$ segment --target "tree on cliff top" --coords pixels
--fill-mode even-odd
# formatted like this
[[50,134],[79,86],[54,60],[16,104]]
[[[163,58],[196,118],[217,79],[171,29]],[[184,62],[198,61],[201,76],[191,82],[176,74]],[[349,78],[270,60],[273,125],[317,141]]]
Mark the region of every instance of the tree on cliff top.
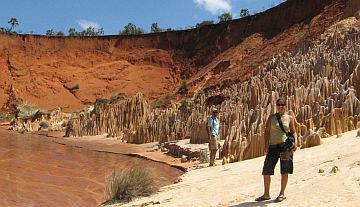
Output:
[[0,27],[0,33],[17,33],[13,31],[12,31],[15,27],[19,25],[19,23],[17,19],[13,17],[14,18],[12,18],[7,22],[12,25],[11,26],[10,28],[6,27]]
[[71,36],[78,36],[78,34],[75,28],[70,28],[68,31],[68,35]]
[[68,31],[68,35],[71,36],[100,36],[104,34],[104,30],[105,29],[101,28],[88,27],[87,29],[80,32],[77,32],[75,28],[70,28]]
[[0,33],[6,33],[7,31],[8,30],[4,27],[0,27]]
[[46,36],[64,36],[64,32],[60,31],[57,31],[57,32],[52,29],[50,29],[46,31]]
[[141,28],[131,23],[128,23],[124,28],[123,30],[118,33],[121,35],[134,35],[143,34],[145,33],[144,29]]
[[156,33],[164,31],[162,30],[164,29],[161,29],[158,25],[158,23],[152,23],[151,26],[151,33]]
[[56,36],[65,36],[64,32],[60,31],[59,30],[56,34]]
[[80,36],[100,36],[104,34],[104,32],[103,28],[99,28],[89,27],[87,29],[82,31],[82,32],[79,33]]
[[197,22],[196,27],[202,27],[202,26],[214,24],[214,21],[212,20],[205,20],[200,23],[198,23]]
[[11,18],[8,22],[10,25],[11,23],[11,26],[9,30],[7,31],[11,32],[13,28],[14,29],[18,24],[19,26],[18,20],[17,19],[13,17],[14,18]]
[[249,10],[247,9],[241,9],[240,12],[240,17],[243,18],[244,17],[249,16]]
[[232,14],[228,12],[226,12],[224,13],[219,16],[218,17],[219,21],[222,22],[232,20]]
[[56,33],[55,32],[53,29],[50,29],[46,31],[46,36],[55,36]]

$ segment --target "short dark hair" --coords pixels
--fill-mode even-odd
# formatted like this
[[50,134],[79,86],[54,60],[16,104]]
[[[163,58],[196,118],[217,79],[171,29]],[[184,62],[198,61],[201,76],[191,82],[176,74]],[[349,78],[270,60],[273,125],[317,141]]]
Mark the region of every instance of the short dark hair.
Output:
[[284,98],[280,97],[282,98],[277,99],[276,104],[277,105],[286,105],[286,100],[285,102]]

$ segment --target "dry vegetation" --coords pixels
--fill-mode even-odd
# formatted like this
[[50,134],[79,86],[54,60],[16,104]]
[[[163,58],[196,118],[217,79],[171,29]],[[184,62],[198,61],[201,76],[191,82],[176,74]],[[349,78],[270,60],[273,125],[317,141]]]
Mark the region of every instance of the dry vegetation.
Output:
[[105,194],[108,200],[114,200],[122,202],[128,202],[137,197],[148,196],[155,192],[158,189],[156,176],[152,170],[148,168],[143,168],[139,165],[135,165],[135,166],[118,171],[114,171],[108,180],[106,185]]

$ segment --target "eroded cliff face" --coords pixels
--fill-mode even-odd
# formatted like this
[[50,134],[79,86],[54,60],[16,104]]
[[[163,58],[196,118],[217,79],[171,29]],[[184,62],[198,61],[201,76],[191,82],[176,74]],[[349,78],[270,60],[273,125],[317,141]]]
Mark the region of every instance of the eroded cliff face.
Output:
[[2,106],[11,98],[27,103],[34,104],[42,108],[54,108],[59,106],[67,110],[80,109],[95,102],[96,98],[108,97],[117,92],[132,95],[139,91],[144,91],[150,100],[155,98],[171,89],[176,82],[176,74],[171,72],[173,61],[169,51],[160,49],[144,48],[121,49],[116,47],[117,38],[113,37],[105,38],[51,38],[35,36],[2,36],[0,37],[1,45],[1,60],[0,64],[1,70],[0,90]]
[[177,89],[182,79],[188,79],[190,91],[195,93],[204,89],[211,90],[219,86],[225,87],[246,79],[263,63],[284,50],[291,50],[302,38],[315,39],[328,27],[344,16],[344,10],[351,12],[349,4],[354,1],[338,0],[301,1],[297,0],[292,0],[260,14],[229,22],[212,25],[191,30],[134,36],[76,37],[50,37],[27,35],[0,35],[0,107],[2,111],[12,111],[11,107],[16,101],[35,105],[44,109],[52,109],[60,106],[66,111],[77,110],[94,103],[97,98],[108,97],[116,93],[123,93],[127,96],[131,96],[138,92],[142,92],[147,100],[151,102]]
[[152,109],[140,94],[131,99],[98,106],[91,112],[81,114],[79,119],[73,119],[73,136],[107,134],[131,143],[164,142],[190,138],[190,143],[207,143],[206,121],[212,106],[215,105],[220,111],[221,128],[220,137],[226,140],[223,149],[222,155],[233,161],[238,161],[263,155],[264,141],[264,130],[267,117],[275,112],[275,101],[280,97],[285,97],[288,108],[296,119],[296,130],[298,137],[297,143],[299,147],[304,148],[319,145],[322,139],[332,135],[340,136],[344,132],[360,128],[360,40],[360,20],[353,17],[341,21],[331,27],[322,34],[319,41],[311,43],[304,40],[293,52],[285,52],[264,63],[250,79],[221,89],[212,90],[197,94],[188,107],[174,105],[166,110]]

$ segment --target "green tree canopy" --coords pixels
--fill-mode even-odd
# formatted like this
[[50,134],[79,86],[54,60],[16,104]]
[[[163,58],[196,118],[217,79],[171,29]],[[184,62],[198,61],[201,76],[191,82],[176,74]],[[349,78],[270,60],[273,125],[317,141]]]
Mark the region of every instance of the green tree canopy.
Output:
[[46,36],[64,36],[64,32],[60,31],[57,31],[57,32],[52,29],[50,29],[46,31]]
[[55,36],[55,31],[52,29],[50,29],[46,31],[46,36]]
[[152,23],[151,26],[151,33],[156,33],[164,31],[158,26],[158,23]]
[[200,23],[198,23],[197,22],[196,27],[202,27],[202,26],[214,24],[214,21],[212,20],[205,20]]
[[56,36],[64,36],[65,35],[64,32],[60,31],[58,31],[57,33],[56,31]]
[[69,36],[78,36],[78,33],[75,28],[69,28],[68,33]]
[[89,27],[87,29],[82,31],[83,32],[77,33],[81,36],[100,36],[104,34],[104,32],[103,28],[99,28]]
[[8,30],[4,27],[0,27],[0,33],[6,33],[7,31]]
[[222,22],[232,20],[232,14],[228,12],[226,12],[224,13],[219,16],[218,17],[219,21]]
[[118,33],[121,35],[134,35],[143,34],[145,33],[144,29],[141,28],[131,23],[128,23],[124,28],[123,30]]
[[18,20],[17,19],[13,17],[14,18],[11,18],[8,22],[10,25],[11,23],[11,26],[9,30],[9,32],[11,32],[13,28],[14,29],[18,24],[19,26]]
[[[75,28],[69,28],[68,33],[69,36],[100,36],[104,34],[104,30],[105,29],[101,28],[88,27],[88,28],[80,32],[77,32]],[[63,36],[64,34],[63,32],[59,31],[57,34],[57,36]],[[59,33],[60,32],[62,33]]]
[[240,15],[241,19],[243,17],[249,16],[249,10],[247,9],[241,9],[240,11]]

